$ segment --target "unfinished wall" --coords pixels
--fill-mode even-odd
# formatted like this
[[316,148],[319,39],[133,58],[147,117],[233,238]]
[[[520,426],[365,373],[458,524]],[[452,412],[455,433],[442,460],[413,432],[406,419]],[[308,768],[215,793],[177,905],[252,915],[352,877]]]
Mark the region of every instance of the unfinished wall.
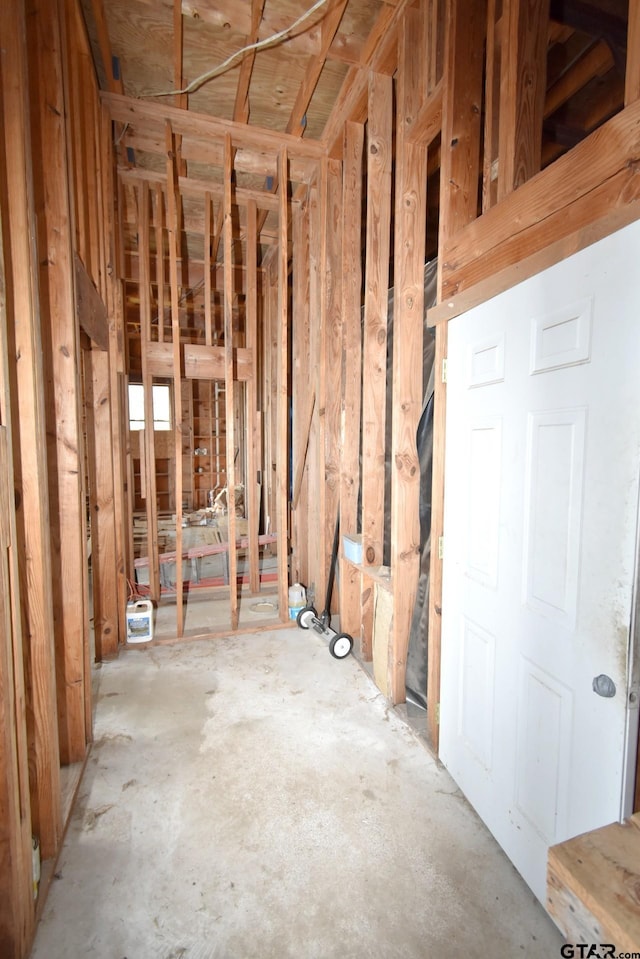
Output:
[[[111,153],[102,149],[99,96],[82,21],[74,3],[31,3],[28,18],[22,1],[4,3],[0,12],[1,68],[0,214],[2,222],[2,255],[0,259],[1,420],[0,437],[2,472],[2,653],[0,659],[3,719],[0,832],[3,861],[0,871],[0,951],[7,956],[24,956],[32,936],[39,903],[32,893],[32,835],[37,840],[43,862],[41,888],[48,883],[91,734],[91,684],[89,654],[88,558],[91,544],[94,575],[99,573],[101,602],[96,608],[96,650],[104,655],[118,648],[119,634],[118,536],[114,521],[118,484],[114,482],[110,411],[118,405],[112,364],[115,330],[108,325],[108,221],[103,204]],[[96,434],[83,414],[83,392],[90,378]],[[83,341],[86,357],[83,387]]]

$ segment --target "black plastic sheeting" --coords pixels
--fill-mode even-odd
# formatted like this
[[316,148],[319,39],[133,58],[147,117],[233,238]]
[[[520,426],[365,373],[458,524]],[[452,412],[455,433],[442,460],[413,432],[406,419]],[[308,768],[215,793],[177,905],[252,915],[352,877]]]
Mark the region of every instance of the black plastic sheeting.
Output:
[[[406,694],[407,700],[426,709],[427,673],[428,667],[428,614],[431,506],[431,476],[433,441],[433,413],[435,334],[426,324],[426,311],[436,304],[437,259],[426,263],[424,274],[423,408],[417,431],[417,448],[420,466],[420,568],[416,602],[413,613],[409,639],[406,674]],[[392,391],[393,339],[394,335],[393,320],[394,290],[390,289],[388,301],[387,351],[387,387],[386,429],[384,546],[383,563],[390,566],[391,543],[390,539],[391,523],[391,449]]]

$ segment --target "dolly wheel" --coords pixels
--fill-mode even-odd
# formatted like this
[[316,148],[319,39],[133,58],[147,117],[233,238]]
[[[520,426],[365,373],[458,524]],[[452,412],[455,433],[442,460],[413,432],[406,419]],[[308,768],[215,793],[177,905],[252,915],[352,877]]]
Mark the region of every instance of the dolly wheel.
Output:
[[306,606],[298,614],[296,618],[297,625],[301,628],[307,630],[312,626],[315,618],[317,618],[317,612],[313,606]]
[[349,634],[341,633],[335,636],[330,642],[329,647],[329,651],[334,658],[341,659],[349,655],[353,647],[353,639]]

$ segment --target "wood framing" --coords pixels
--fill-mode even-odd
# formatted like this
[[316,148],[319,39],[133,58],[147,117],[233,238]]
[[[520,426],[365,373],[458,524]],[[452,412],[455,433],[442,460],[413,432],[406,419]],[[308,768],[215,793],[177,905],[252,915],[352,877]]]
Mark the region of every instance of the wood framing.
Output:
[[88,735],[85,725],[85,673],[84,648],[89,616],[83,589],[83,576],[86,563],[86,513],[83,494],[83,453],[79,379],[79,337],[76,314],[96,317],[95,305],[89,306],[86,299],[74,301],[74,281],[86,296],[91,283],[79,269],[79,260],[73,258],[64,96],[62,49],[57,1],[36,3],[29,18],[35,211],[38,224],[38,243],[49,255],[39,259],[39,296],[44,354],[47,359],[45,392],[48,415],[48,461],[52,563],[61,575],[52,578],[59,740],[61,761],[66,764],[84,760]]
[[7,305],[2,224],[3,216],[0,212],[0,769],[3,773],[0,777],[0,951],[9,956],[26,954],[33,932],[35,910],[31,861],[32,855],[32,827],[28,779],[29,775],[22,621],[20,615],[20,590],[16,528],[15,504],[10,493],[14,484],[11,396],[8,355]]
[[29,749],[31,812],[34,831],[39,837],[44,859],[56,852],[62,829],[59,776],[60,757],[57,724],[54,635],[47,464],[42,452],[47,447],[38,286],[38,264],[33,226],[35,219],[33,191],[25,25],[22,5],[3,5],[0,9],[0,34],[3,38],[0,66],[3,91],[5,180],[0,186],[5,247],[10,236],[11,265],[6,275],[7,311],[12,317],[10,349],[16,360],[11,374],[15,384],[14,464],[16,469],[17,533],[18,550],[26,558],[20,569],[25,655],[26,691],[29,720]]
[[228,133],[225,137],[223,242],[224,246],[224,353],[225,409],[226,433],[226,474],[229,558],[230,610],[231,628],[235,630],[238,626],[238,600],[235,499],[235,441],[234,418],[233,336],[233,323],[232,302],[233,298],[232,275],[233,239],[232,205],[233,195],[232,185],[233,163],[231,137]]
[[145,501],[147,529],[147,552],[150,558],[149,573],[150,598],[157,603],[160,598],[158,527],[158,515],[153,394],[153,375],[149,366],[149,346],[151,342],[151,282],[149,261],[150,249],[150,233],[149,216],[150,194],[148,184],[144,181],[140,186],[138,194],[139,236],[139,258],[141,273],[139,286],[142,352],[141,356],[145,427],[140,436],[140,459],[144,466],[144,482],[142,486],[142,495]]
[[421,31],[421,14],[414,8],[408,8],[404,13],[399,32],[399,51],[400,79],[397,96],[395,204],[394,314],[391,455],[391,557],[393,604],[393,616],[388,668],[390,697],[394,703],[404,702],[407,649],[419,575],[420,534],[419,521],[420,469],[416,444],[416,435],[423,402],[423,380],[422,376],[426,210],[427,148],[424,143],[405,143],[406,130],[413,124],[426,83],[424,57],[412,38]]
[[245,394],[247,434],[247,479],[245,498],[248,522],[249,558],[249,576],[251,593],[259,592],[260,584],[258,538],[259,530],[259,492],[260,486],[258,479],[259,457],[258,413],[257,408],[257,372],[255,360],[257,356],[258,326],[257,209],[255,201],[250,200],[247,207],[247,289],[246,312],[246,338],[247,350],[253,361],[251,365],[252,374],[249,378]]
[[[364,125],[348,122],[345,127],[345,144],[343,158],[342,233],[342,276],[350,279],[342,284],[342,349],[345,359],[342,404],[340,475],[340,526],[343,533],[357,534],[359,521],[361,404],[362,360],[362,249],[361,251],[364,135]],[[361,576],[351,563],[346,562],[340,549],[340,627],[361,642]]]
[[[445,73],[447,80],[443,105],[442,141],[453,146],[442,154],[440,236],[440,247],[438,277],[438,300],[442,300],[445,269],[442,252],[450,238],[478,215],[477,187],[480,171],[480,126],[483,66],[481,52],[478,47],[478,36],[483,34],[486,22],[486,0],[474,0],[472,4],[451,0],[446,36]],[[434,748],[438,748],[439,726],[441,618],[442,596],[442,558],[438,546],[443,536],[444,486],[444,429],[446,418],[446,391],[442,373],[442,363],[446,356],[447,330],[438,328],[436,336],[434,413],[434,433],[429,616],[428,621],[429,653],[427,702],[429,735]]]
[[[392,106],[393,90],[391,77],[372,73],[369,83],[369,113],[367,131],[367,216],[364,306],[362,418],[362,526],[363,564],[377,568],[383,564],[384,533],[384,477],[386,410],[387,332],[391,214],[391,182],[393,151],[392,134]],[[362,656],[370,660],[373,631],[373,591],[369,584],[365,589],[367,598],[362,609]]]
[[278,537],[277,553],[278,567],[278,599],[281,621],[288,620],[288,553],[289,549],[288,498],[289,477],[288,458],[288,429],[289,407],[288,376],[288,258],[289,254],[288,199],[288,151],[284,146],[280,149],[278,167],[280,187],[279,230],[279,247],[277,283],[277,314],[275,318],[277,334],[276,375],[276,417],[275,440],[276,484],[276,525]]
[[182,454],[182,360],[180,340],[180,325],[177,262],[179,251],[179,199],[174,138],[171,124],[167,121],[165,129],[166,143],[167,209],[167,226],[170,267],[170,290],[173,375],[173,417],[175,476],[174,484],[175,496],[175,533],[176,555],[175,577],[176,599],[176,628],[178,636],[182,636],[184,628],[183,599],[182,526],[183,463]]
[[527,4],[516,0],[504,0],[502,18],[501,85],[498,173],[498,201],[528,180],[540,170],[541,156],[542,122],[546,85],[546,70],[549,0],[528,0]]

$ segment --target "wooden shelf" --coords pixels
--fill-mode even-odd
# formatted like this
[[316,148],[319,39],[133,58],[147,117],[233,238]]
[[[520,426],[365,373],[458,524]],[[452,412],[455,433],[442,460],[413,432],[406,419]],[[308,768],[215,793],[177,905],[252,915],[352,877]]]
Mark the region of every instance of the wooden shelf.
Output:
[[368,566],[361,564],[356,564],[346,557],[344,557],[344,561],[357,570],[365,577],[388,590],[392,590],[392,583],[390,567],[382,566]]

